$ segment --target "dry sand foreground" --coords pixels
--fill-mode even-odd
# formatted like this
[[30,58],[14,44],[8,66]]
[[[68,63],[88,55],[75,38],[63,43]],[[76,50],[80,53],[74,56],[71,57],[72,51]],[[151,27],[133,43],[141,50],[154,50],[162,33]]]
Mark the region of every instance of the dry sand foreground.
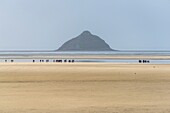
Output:
[[19,63],[17,64],[0,64],[0,113],[170,113],[170,65],[162,65],[130,64],[119,64],[89,63],[85,64],[81,63],[69,64],[43,64]]

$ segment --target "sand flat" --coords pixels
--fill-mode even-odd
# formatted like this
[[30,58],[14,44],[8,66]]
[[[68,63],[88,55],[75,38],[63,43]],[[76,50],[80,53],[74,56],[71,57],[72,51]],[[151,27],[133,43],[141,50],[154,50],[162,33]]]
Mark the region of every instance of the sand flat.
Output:
[[141,64],[122,64],[100,63],[82,63],[66,64],[44,63],[5,63],[7,64],[0,63],[0,112],[7,113],[75,113],[170,113],[170,65],[163,65]]

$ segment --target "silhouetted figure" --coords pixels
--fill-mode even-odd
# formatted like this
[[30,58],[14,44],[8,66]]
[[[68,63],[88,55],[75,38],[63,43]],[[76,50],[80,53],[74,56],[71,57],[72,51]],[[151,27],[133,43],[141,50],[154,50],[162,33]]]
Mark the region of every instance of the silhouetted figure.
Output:
[[49,60],[46,60],[46,62],[49,62]]
[[11,62],[14,62],[14,60],[11,60]]
[[143,63],[146,63],[146,60],[143,60]]
[[139,59],[139,63],[142,63],[141,59],[140,61]]
[[7,62],[7,60],[4,61]]
[[36,60],[33,60],[33,64],[35,61]]
[[67,61],[68,60],[64,60],[65,64]]
[[53,62],[56,62],[54,59]]
[[73,63],[76,61],[72,60],[72,64]]
[[70,63],[71,63],[71,60],[67,61]]

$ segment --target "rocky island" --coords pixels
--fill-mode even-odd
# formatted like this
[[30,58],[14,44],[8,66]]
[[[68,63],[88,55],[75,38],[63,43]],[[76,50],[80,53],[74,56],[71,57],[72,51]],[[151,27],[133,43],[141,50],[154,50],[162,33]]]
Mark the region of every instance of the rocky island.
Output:
[[88,31],[84,31],[84,32],[79,35],[79,36],[68,41],[61,46],[57,51],[114,51],[104,40],[97,36],[92,34]]

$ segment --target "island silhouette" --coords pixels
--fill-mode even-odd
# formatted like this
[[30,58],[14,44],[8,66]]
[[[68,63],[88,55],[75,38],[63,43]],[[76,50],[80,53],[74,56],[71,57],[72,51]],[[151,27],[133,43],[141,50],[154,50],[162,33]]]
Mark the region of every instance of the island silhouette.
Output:
[[114,51],[105,41],[98,36],[91,34],[91,32],[89,31],[85,31],[83,32],[78,36],[77,37],[70,40],[64,43],[57,51]]

